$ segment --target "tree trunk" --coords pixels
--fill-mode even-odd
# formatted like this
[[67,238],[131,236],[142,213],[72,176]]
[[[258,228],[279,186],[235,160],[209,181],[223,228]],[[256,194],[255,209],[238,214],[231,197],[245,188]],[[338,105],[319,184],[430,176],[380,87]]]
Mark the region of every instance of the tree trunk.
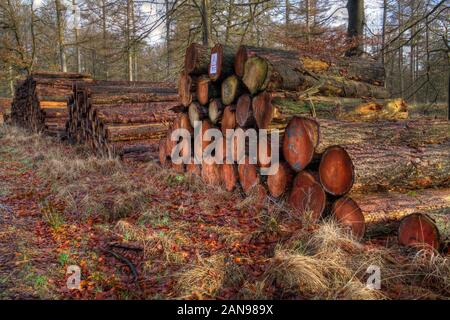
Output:
[[443,120],[411,120],[396,122],[389,121],[377,122],[346,122],[322,119],[318,119],[320,126],[320,142],[315,151],[321,153],[328,147],[334,145],[345,145],[352,144],[371,143],[375,145],[388,145],[407,146],[415,148],[429,144],[441,144],[450,142],[450,122]]
[[450,186],[450,144],[446,143],[441,145],[428,145],[424,147],[414,148],[403,146],[376,145],[372,144],[345,145],[343,146],[350,156],[355,169],[355,183],[352,190],[363,190],[367,191],[386,190],[395,190],[414,189]]
[[63,8],[60,0],[55,0],[56,12],[56,21],[57,33],[59,50],[60,68],[61,72],[67,72],[66,56],[65,52],[64,33],[65,29],[64,31]]
[[204,46],[210,47],[212,43],[212,38],[211,34],[212,30],[211,24],[212,18],[210,0],[201,0],[201,9],[202,31],[202,41]]
[[406,215],[416,212],[422,212],[429,213],[450,210],[450,199],[448,195],[450,194],[450,189],[425,189],[423,190],[416,190],[411,192],[403,193],[390,191],[375,193],[360,193],[352,192],[350,195],[359,205],[368,223],[374,223],[383,222],[391,220],[397,220]]
[[363,47],[363,31],[365,22],[364,11],[364,0],[348,0],[347,5],[348,17],[348,24],[347,35],[349,39],[353,45],[346,53],[347,56],[360,56],[364,52]]

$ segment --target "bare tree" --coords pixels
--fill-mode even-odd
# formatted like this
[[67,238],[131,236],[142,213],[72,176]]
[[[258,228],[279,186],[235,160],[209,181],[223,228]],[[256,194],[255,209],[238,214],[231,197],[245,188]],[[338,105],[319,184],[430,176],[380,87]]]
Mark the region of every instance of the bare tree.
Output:
[[347,56],[360,56],[363,52],[363,40],[362,42],[364,27],[365,20],[364,13],[364,0],[348,0],[347,4],[348,18],[348,25],[347,34],[349,39],[354,43],[351,48],[347,52]]
[[65,54],[64,32],[65,31],[64,24],[63,11],[64,9],[62,5],[60,0],[55,0],[56,14],[56,21],[57,35],[59,51],[60,66],[60,70],[63,72],[67,72],[66,53]]

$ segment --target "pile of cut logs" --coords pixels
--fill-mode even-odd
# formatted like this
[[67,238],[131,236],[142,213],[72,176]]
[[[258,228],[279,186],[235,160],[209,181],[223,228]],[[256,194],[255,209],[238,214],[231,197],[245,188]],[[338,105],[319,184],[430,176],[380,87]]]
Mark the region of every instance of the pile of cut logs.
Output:
[[74,84],[72,94],[69,98],[69,119],[66,125],[69,139],[71,142],[87,144],[101,155],[139,160],[147,160],[157,155],[159,138],[164,137],[168,127],[177,114],[171,110],[179,107],[177,91],[174,85],[163,82],[93,81],[92,81],[90,82],[78,82]]
[[24,80],[17,83],[13,102],[11,115],[13,123],[20,126],[28,129],[34,132],[41,132],[52,136],[63,137],[66,135],[65,125],[68,118],[68,96],[71,94],[74,81],[91,81],[90,76],[85,74],[70,73],[50,72],[39,71],[33,73]]
[[[285,199],[296,215],[300,217],[307,215],[316,220],[330,213],[350,228],[357,237],[363,237],[365,229],[365,217],[357,202],[352,199],[355,192],[386,192],[450,186],[450,124],[444,121],[406,120],[408,114],[405,102],[399,99],[388,100],[389,94],[384,87],[384,70],[377,61],[366,58],[345,58],[335,61],[328,61],[315,57],[304,57],[295,52],[245,46],[235,48],[217,44],[212,49],[198,44],[192,44],[186,49],[184,69],[179,80],[179,94],[184,110],[173,123],[166,139],[160,140],[160,162],[181,172],[185,171],[199,174],[207,184],[221,185],[229,191],[239,187],[246,194],[269,194],[272,199]],[[204,151],[211,141],[202,135],[210,128],[217,128],[225,134],[227,129],[267,129],[269,133],[278,128],[282,138],[279,150],[272,150],[269,143],[266,154],[270,157],[276,152],[281,160],[275,175],[263,176],[259,173],[265,164],[251,164],[247,155],[238,165],[239,159],[233,157],[234,163],[216,164],[206,159],[200,164],[176,164],[171,161],[175,144],[182,145],[180,155],[203,159],[198,150]],[[433,223],[426,215],[411,215],[399,230],[399,239],[407,244],[414,242],[426,242],[436,248],[439,244],[439,236]],[[169,139],[173,130],[182,128],[194,133],[194,126],[201,123],[200,138],[188,143],[181,138],[176,142]],[[229,148],[224,138],[219,144],[223,150]]]
[[0,98],[0,125],[4,123],[8,123],[10,118],[11,110],[12,99],[10,98]]

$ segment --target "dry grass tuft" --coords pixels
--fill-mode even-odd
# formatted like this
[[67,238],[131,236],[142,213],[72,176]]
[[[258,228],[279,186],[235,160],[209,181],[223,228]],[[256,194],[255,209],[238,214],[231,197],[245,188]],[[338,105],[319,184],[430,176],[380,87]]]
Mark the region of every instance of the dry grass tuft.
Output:
[[222,255],[215,255],[205,259],[198,256],[198,263],[193,267],[180,273],[177,278],[177,284],[176,286],[182,297],[188,298],[193,296],[199,298],[208,297],[212,297],[218,293],[222,286],[225,276],[225,257]]

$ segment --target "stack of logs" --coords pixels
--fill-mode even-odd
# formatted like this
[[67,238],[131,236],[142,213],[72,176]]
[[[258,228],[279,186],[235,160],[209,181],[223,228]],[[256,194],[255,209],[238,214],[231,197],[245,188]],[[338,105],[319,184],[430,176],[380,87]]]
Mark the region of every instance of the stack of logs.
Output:
[[72,94],[69,99],[69,119],[66,123],[69,140],[74,143],[86,143],[99,154],[113,157],[117,156],[124,158],[138,160],[147,160],[153,158],[157,155],[159,138],[165,137],[168,127],[177,114],[171,110],[179,107],[177,91],[174,85],[163,82],[94,81],[93,81],[91,82],[78,82],[74,84]]
[[[296,52],[245,46],[234,48],[218,44],[211,49],[198,44],[192,44],[186,50],[184,70],[179,79],[179,99],[185,109],[174,122],[166,138],[160,141],[160,162],[182,172],[187,171],[200,175],[206,183],[221,186],[230,191],[240,187],[245,194],[270,194],[271,199],[285,199],[296,216],[310,215],[315,221],[326,214],[331,214],[350,228],[357,237],[363,237],[365,229],[365,219],[359,206],[348,192],[389,191],[450,186],[450,123],[443,121],[404,121],[408,114],[406,104],[401,100],[387,100],[389,94],[384,87],[384,70],[376,60],[344,57],[336,62],[301,56]],[[235,163],[221,165],[203,161],[202,164],[174,164],[171,160],[173,147],[182,141],[169,140],[172,130],[180,128],[193,132],[195,124],[200,122],[202,138],[197,140],[197,150],[204,150],[211,142],[202,135],[208,128],[218,128],[225,134],[227,129],[241,128],[245,131],[251,128],[273,130],[278,129],[282,137],[279,150],[268,149],[269,156],[277,152],[281,160],[279,168],[275,175],[263,176],[259,173],[264,164],[251,164],[247,156],[241,164],[234,158]],[[433,223],[424,215],[411,215],[401,225],[399,239],[407,244],[414,242],[426,242],[437,249],[439,236]],[[315,118],[318,105],[327,107],[332,119]],[[192,142],[192,150],[181,149],[182,155],[200,158]],[[226,140],[221,140],[222,151],[227,149]],[[424,225],[430,226],[424,234]]]
[[68,118],[68,96],[71,94],[74,81],[91,81],[90,76],[85,74],[38,71],[33,73],[24,80],[17,83],[13,102],[11,115],[13,123],[17,125],[38,133],[44,133],[52,136],[63,137],[66,135],[65,125]]
[[8,123],[10,118],[11,110],[12,99],[10,98],[0,98],[0,125],[4,123]]

